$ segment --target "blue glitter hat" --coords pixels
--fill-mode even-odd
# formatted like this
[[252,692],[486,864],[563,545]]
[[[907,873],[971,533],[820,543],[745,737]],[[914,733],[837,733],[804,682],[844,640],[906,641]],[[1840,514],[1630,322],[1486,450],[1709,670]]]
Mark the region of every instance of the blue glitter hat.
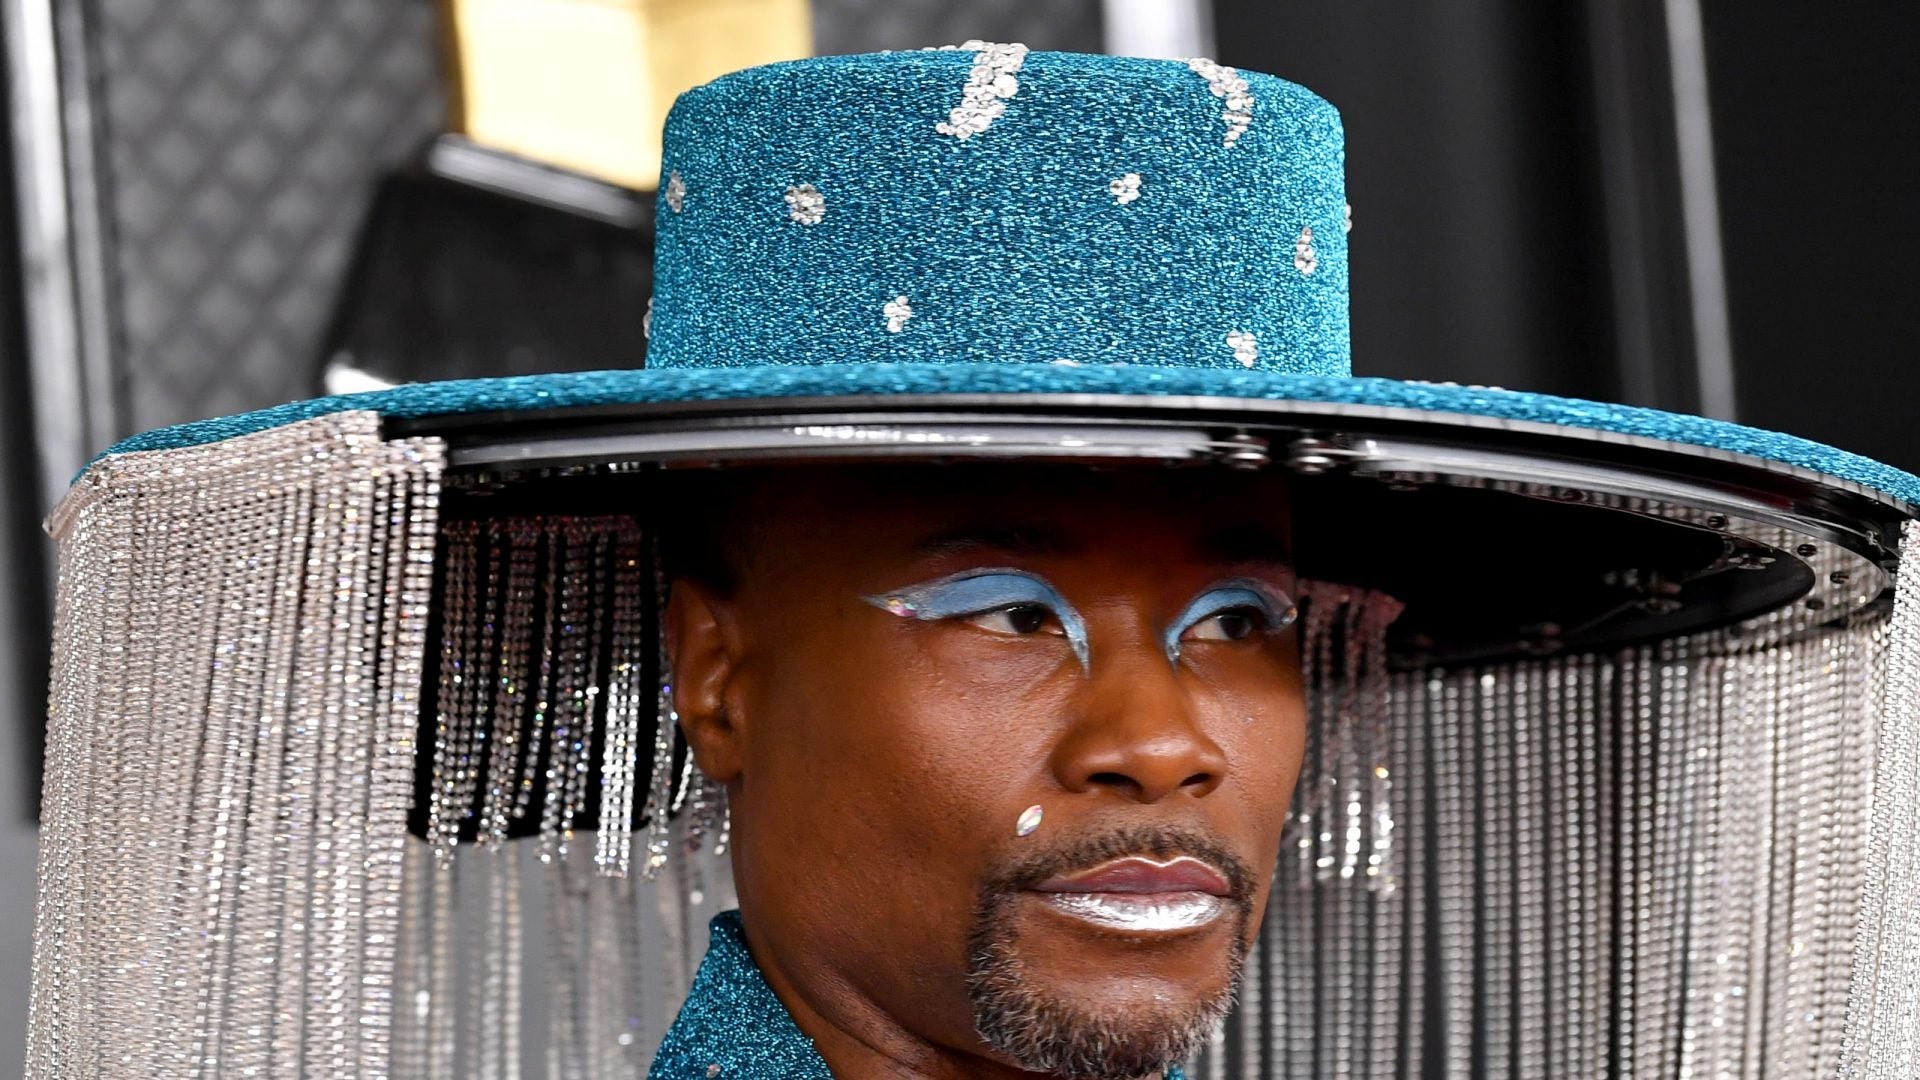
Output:
[[[1593,578],[1618,544],[1687,548],[1674,508],[1689,507],[1691,530],[1745,521],[1743,540],[1776,551],[1797,546],[1765,528],[1839,537],[1863,565],[1892,566],[1896,527],[1920,499],[1920,478],[1856,455],[1789,436],[1691,416],[1497,389],[1354,377],[1351,372],[1342,130],[1334,107],[1293,83],[1200,60],[1184,62],[1063,54],[973,41],[957,49],[810,59],[739,71],[683,94],[667,121],[650,349],[646,369],[411,385],[170,428],[125,441],[114,452],[188,446],[344,410],[373,410],[394,431],[449,439],[456,464],[484,468],[817,456],[999,456],[1204,458],[1437,489],[1430,512],[1446,520],[1469,489],[1499,488],[1580,506],[1663,497],[1656,505],[1624,507],[1668,525],[1658,538],[1596,530],[1589,519],[1535,521],[1511,498],[1489,510],[1512,534],[1604,536],[1584,560],[1559,547],[1548,580]],[[1829,614],[1867,604],[1876,576],[1863,572],[1844,596],[1821,596],[1810,562],[1786,559],[1799,569],[1744,577],[1739,602],[1696,584],[1680,597],[1681,616],[1611,617],[1605,641],[1659,637],[1721,624],[1806,596]],[[1373,566],[1342,568],[1342,579],[1374,577],[1405,561],[1340,543]],[[1354,522],[1369,496],[1340,487],[1333,517]],[[1513,646],[1513,630],[1487,628],[1466,655]],[[1403,595],[1429,589],[1426,576],[1388,583]]]
[[1210,64],[1029,52],[1016,45],[802,61],[741,71],[683,95],[667,120],[665,208],[660,217],[651,367],[753,367],[858,363],[1070,363],[1339,376],[1350,375],[1342,129],[1333,107],[1284,80]]

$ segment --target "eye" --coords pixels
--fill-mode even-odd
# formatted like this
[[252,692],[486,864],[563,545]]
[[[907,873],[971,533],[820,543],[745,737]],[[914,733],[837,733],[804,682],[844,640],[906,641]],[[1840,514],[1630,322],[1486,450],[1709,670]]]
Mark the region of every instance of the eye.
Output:
[[1194,624],[1186,636],[1194,640],[1225,641],[1241,641],[1268,630],[1268,622],[1265,612],[1258,607],[1246,606],[1218,612]]
[[1061,631],[1057,623],[1051,627],[1052,613],[1045,606],[1035,603],[1025,603],[1012,605],[964,617],[964,621],[988,631],[1010,635],[1030,635],[1051,629],[1057,633]]
[[1260,636],[1271,636],[1289,625],[1297,618],[1297,609],[1285,594],[1270,584],[1254,579],[1237,579],[1220,584],[1196,597],[1167,628],[1164,644],[1169,660],[1178,664],[1182,651],[1182,643],[1192,641],[1221,642],[1241,642]]
[[1044,579],[1032,572],[1014,568],[992,568],[973,570],[863,598],[868,603],[896,616],[923,621],[961,622],[1000,635],[1030,637],[1043,633],[1064,638],[1084,671],[1089,660],[1085,622],[1071,603]]

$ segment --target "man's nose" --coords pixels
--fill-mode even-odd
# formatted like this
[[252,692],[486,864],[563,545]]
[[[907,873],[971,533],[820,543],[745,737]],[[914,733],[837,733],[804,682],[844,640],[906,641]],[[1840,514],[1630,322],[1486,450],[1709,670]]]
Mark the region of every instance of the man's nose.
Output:
[[1198,797],[1209,794],[1223,782],[1229,765],[1225,753],[1200,727],[1180,675],[1157,648],[1145,655],[1122,658],[1112,654],[1095,660],[1082,714],[1054,749],[1051,764],[1059,784],[1074,794],[1104,789],[1147,805],[1181,793]]

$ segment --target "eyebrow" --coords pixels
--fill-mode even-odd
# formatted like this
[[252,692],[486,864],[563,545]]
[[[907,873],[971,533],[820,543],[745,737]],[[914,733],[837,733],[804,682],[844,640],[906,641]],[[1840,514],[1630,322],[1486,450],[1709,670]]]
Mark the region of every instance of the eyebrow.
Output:
[[1223,563],[1265,565],[1291,570],[1293,566],[1291,546],[1286,538],[1266,528],[1252,525],[1240,525],[1221,530],[1204,537],[1197,545],[1196,551],[1204,558]]
[[915,545],[916,553],[929,556],[964,554],[986,551],[1038,556],[1074,555],[1083,550],[1083,544],[1062,532],[1032,523],[974,523],[943,530],[925,538]]

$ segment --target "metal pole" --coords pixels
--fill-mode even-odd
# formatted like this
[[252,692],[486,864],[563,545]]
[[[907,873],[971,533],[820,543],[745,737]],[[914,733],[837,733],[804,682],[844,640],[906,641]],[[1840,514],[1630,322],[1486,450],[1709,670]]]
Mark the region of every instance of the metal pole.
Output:
[[70,19],[69,44],[77,43],[79,23],[87,14],[82,4],[60,11],[53,0],[6,0],[0,11],[8,47],[11,115],[26,322],[27,358],[39,471],[36,493],[43,510],[62,497],[75,471],[120,433],[115,409],[99,230],[99,207],[93,185],[92,102],[65,92],[70,86],[83,96],[85,80],[75,77],[85,59],[61,47],[60,18]]
[[1701,413],[1731,422],[1736,416],[1735,382],[1723,260],[1704,37],[1699,0],[1666,0],[1665,7],[1681,206],[1689,286],[1694,358]]
[[1212,55],[1214,48],[1210,4],[1202,0],[1102,0],[1104,51],[1113,55],[1179,59]]

